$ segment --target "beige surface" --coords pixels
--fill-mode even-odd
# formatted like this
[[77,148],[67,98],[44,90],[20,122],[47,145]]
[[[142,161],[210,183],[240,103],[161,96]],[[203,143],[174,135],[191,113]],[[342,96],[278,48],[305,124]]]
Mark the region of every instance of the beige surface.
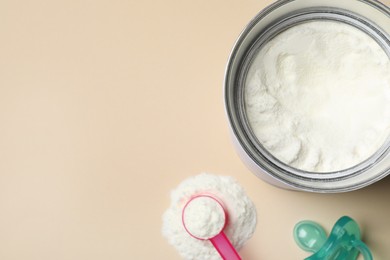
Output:
[[222,87],[224,68],[231,48],[240,31],[255,14],[271,1],[224,1],[220,0],[172,1],[110,1],[106,0],[86,1],[23,1],[1,0],[0,6],[0,259],[8,260],[91,259],[180,259],[174,248],[169,245],[161,235],[161,215],[169,204],[169,192],[186,178],[204,171],[236,177],[258,208],[258,227],[253,237],[240,252],[244,259],[301,259],[306,255],[294,243],[290,232],[297,221],[306,218],[318,221],[329,229],[340,215],[348,214],[359,222],[376,259],[390,259],[389,238],[390,234],[389,215],[390,178],[386,179],[368,188],[347,194],[324,195],[293,192],[275,188],[259,180],[246,169],[237,156],[229,139],[222,98]]

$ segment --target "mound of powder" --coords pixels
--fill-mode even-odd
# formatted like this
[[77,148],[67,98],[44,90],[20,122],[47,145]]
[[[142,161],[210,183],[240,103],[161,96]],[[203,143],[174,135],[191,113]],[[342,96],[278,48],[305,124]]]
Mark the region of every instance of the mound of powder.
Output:
[[[208,194],[214,196],[223,202],[228,215],[227,222],[224,232],[232,244],[237,250],[241,248],[246,241],[252,236],[256,226],[256,211],[253,203],[247,196],[244,190],[232,177],[212,175],[212,174],[203,173],[185,180],[175,189],[171,193],[171,206],[163,213],[163,220],[162,233],[169,243],[174,246],[182,257],[189,260],[201,259],[220,260],[220,256],[210,241],[197,239],[188,234],[183,225],[182,220],[182,211],[188,201],[194,196],[202,194]],[[219,219],[214,223],[220,223]],[[207,215],[206,213],[201,213]]]
[[247,117],[252,130],[259,141],[273,156],[286,164],[302,170],[317,172],[329,172],[343,170],[358,164],[370,157],[385,143],[390,133],[390,59],[375,40],[357,28],[340,22],[326,21],[312,21],[291,27],[279,34],[261,47],[250,66],[245,85],[245,101]]

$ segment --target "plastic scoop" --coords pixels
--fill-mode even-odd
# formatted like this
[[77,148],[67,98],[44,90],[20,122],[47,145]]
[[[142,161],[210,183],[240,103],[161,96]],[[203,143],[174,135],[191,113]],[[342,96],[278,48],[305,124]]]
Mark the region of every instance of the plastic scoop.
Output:
[[226,225],[228,216],[222,203],[216,198],[210,195],[203,194],[192,197],[185,205],[182,211],[182,222],[185,229],[192,237],[201,240],[210,240],[213,245],[220,255],[225,260],[241,260],[241,259],[236,250],[226,236],[223,231]]
[[360,252],[366,260],[373,260],[372,255],[369,249],[365,243],[361,241],[361,235],[359,227],[354,220],[347,216],[342,216],[335,224],[328,238],[327,238],[326,233],[320,225],[312,221],[302,221],[296,224],[293,231],[295,240],[299,247],[304,250],[309,252],[313,252],[314,254],[307,258],[304,259],[309,260],[356,260]]

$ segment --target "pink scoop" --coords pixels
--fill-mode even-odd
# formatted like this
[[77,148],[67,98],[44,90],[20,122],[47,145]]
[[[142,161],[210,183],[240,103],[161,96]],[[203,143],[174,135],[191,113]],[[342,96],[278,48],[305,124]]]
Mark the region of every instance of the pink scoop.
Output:
[[[223,231],[226,225],[228,216],[226,212],[225,208],[221,202],[216,198],[210,195],[204,194],[200,194],[202,195],[197,195],[191,198],[185,205],[182,211],[182,222],[185,229],[191,236],[197,239],[202,240],[210,240],[213,245],[220,255],[224,260],[241,260],[241,259],[237,252]],[[215,233],[217,234],[210,237],[200,237],[189,230],[188,226],[191,223],[186,223],[185,212],[189,205],[195,200],[200,198],[204,198],[212,200],[224,216],[224,222],[220,229]],[[211,207],[210,210],[214,210]]]

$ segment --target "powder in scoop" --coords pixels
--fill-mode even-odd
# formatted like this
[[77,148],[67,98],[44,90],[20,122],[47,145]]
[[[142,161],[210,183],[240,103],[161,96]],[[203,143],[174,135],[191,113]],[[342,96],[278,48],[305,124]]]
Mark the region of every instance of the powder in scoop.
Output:
[[205,196],[200,196],[193,199],[189,202],[185,208],[183,215],[183,221],[189,233],[198,238],[204,239],[208,239],[213,237],[219,234],[222,230],[225,224],[225,213],[223,208],[215,199]]
[[247,117],[252,131],[263,147],[275,157],[284,163],[302,170],[317,172],[329,172],[342,170],[356,165],[369,158],[384,144],[390,133],[390,60],[386,53],[376,41],[364,32],[350,25],[333,21],[311,21],[291,27],[279,34],[261,47],[250,66],[245,83],[245,103]]
[[185,259],[192,260],[198,259],[218,260],[222,259],[210,241],[197,239],[188,234],[183,225],[182,220],[182,211],[187,202],[193,197],[200,194],[209,194],[221,200],[227,212],[228,220],[224,232],[234,247],[239,250],[243,245],[252,235],[256,226],[256,213],[255,206],[246,194],[243,188],[232,177],[215,175],[203,173],[185,180],[175,189],[171,193],[171,203],[169,208],[164,212],[163,217],[162,233],[169,243],[174,246],[180,255]]

